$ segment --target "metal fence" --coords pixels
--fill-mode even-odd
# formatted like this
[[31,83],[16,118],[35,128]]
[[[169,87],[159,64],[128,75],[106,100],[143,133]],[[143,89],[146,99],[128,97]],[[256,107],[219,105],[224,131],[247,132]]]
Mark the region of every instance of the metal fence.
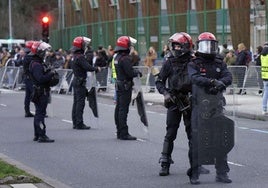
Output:
[[[237,91],[241,89],[254,92],[262,89],[263,83],[261,77],[261,66],[228,66],[229,71],[232,73],[233,79],[233,83],[229,88],[233,89]],[[23,69],[24,68],[20,67],[7,66],[0,68],[0,88],[13,89],[24,89],[23,76]],[[88,73],[87,84],[88,89],[94,85],[100,92],[100,89],[104,89],[106,91],[114,87],[114,83],[111,77],[111,71],[109,67],[102,69],[102,71],[96,74],[91,72]],[[60,94],[72,94],[72,87],[73,73],[72,69],[58,69],[57,71],[60,76],[60,81],[57,86],[52,87],[52,92]],[[141,79],[141,83],[144,91],[149,92],[151,88],[155,87],[155,75],[161,70],[162,66],[154,66],[150,68],[146,66],[135,66],[134,68],[142,72],[143,75]]]

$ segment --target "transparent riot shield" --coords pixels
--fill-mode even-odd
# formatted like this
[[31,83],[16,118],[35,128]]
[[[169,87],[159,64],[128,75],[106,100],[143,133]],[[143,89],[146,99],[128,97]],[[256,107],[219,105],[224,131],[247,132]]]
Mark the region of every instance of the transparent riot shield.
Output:
[[198,164],[214,164],[217,156],[225,155],[231,151],[234,145],[234,121],[224,115],[224,111],[225,99],[222,93],[220,92],[212,94],[210,90],[205,89],[194,84],[192,90],[192,117],[191,121],[192,125],[193,153],[195,153],[194,159],[198,159]]
[[87,81],[87,86],[86,86],[88,90],[87,98],[89,105],[89,106],[91,109],[93,113],[94,117],[98,118],[99,117],[97,101],[96,88],[96,81],[95,72],[88,72]]
[[143,93],[141,86],[141,81],[139,77],[137,77],[133,79],[134,84],[134,88],[137,93],[136,97],[134,98],[133,102],[136,102],[138,113],[140,117],[140,119],[144,126],[148,128],[148,122],[146,113],[145,104],[144,100]]

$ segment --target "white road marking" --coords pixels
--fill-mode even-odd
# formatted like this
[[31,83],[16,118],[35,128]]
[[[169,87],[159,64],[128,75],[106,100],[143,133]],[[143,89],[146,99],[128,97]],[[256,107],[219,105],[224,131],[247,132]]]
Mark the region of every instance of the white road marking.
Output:
[[235,165],[236,166],[243,167],[244,165],[232,162],[228,161],[228,164]]
[[257,132],[264,133],[268,134],[268,131],[266,131],[255,129],[249,129],[252,131]]
[[146,142],[146,140],[139,138],[137,138],[137,141],[144,142]]
[[4,104],[0,104],[2,106],[6,107],[8,106]]
[[74,123],[70,120],[62,119],[63,122],[66,122],[71,124]]

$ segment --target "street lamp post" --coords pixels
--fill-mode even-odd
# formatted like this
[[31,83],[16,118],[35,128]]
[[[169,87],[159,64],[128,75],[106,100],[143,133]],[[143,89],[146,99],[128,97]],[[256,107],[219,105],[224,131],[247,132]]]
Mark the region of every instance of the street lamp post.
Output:
[[11,0],[9,0],[9,39],[11,40],[9,44],[8,45],[9,50],[11,47],[13,35],[12,37],[12,14],[11,9],[12,11],[11,6]]

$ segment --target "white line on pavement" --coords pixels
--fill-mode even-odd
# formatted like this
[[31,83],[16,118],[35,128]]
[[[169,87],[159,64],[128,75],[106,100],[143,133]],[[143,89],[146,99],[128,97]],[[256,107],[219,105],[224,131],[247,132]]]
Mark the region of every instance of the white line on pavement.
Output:
[[249,129],[252,131],[257,132],[264,133],[268,134],[268,131],[266,131],[255,129]]
[[243,165],[244,167],[244,165],[232,162],[228,161],[228,165],[229,164],[242,167]]
[[2,104],[0,104],[2,106],[6,107],[8,105]]
[[70,120],[62,119],[63,122],[66,122],[72,124],[72,121]]

